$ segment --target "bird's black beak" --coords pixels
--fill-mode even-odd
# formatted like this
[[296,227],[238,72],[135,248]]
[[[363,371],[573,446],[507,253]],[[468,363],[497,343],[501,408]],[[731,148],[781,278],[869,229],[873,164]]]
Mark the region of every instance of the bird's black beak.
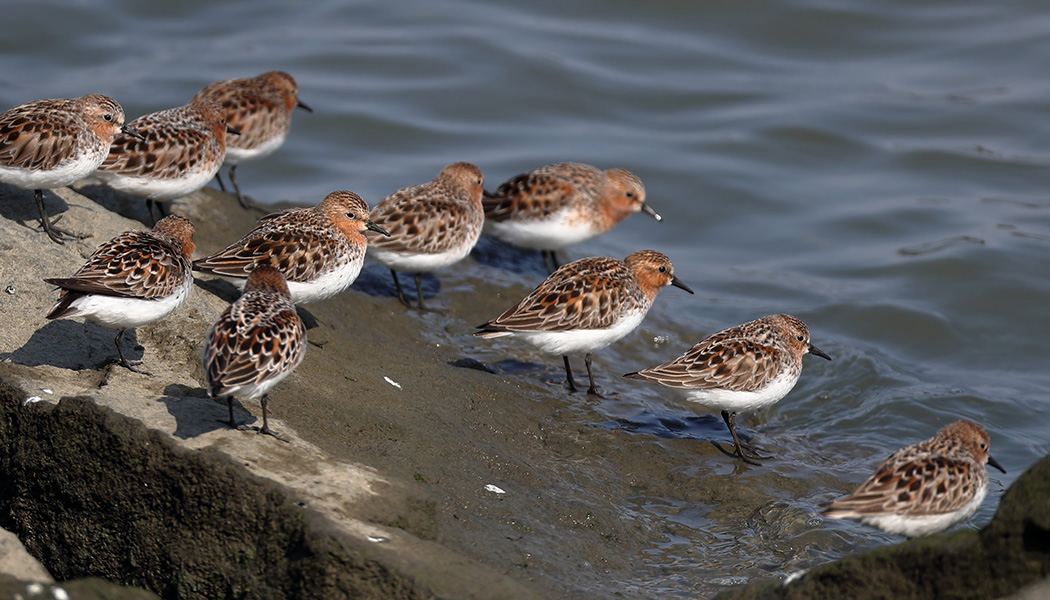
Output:
[[240,130],[229,125],[226,125],[226,131],[227,133],[231,133],[236,135],[240,135],[241,134]]
[[663,220],[663,217],[659,214],[647,204],[643,203],[641,210],[647,214],[653,217],[658,222]]
[[130,136],[141,140],[145,140],[145,137],[141,134],[133,129],[132,130],[126,122],[125,124],[121,126],[120,131],[125,134]]
[[830,361],[833,359],[827,354],[814,345],[810,344],[809,349],[809,353],[813,354],[820,357],[824,358]]
[[691,294],[694,294],[693,290],[691,289],[676,276],[672,276],[671,284],[684,290]]
[[298,107],[307,111],[308,112],[313,112],[313,109],[304,103],[300,100],[297,100],[297,107]]
[[1004,467],[990,455],[988,457],[988,464],[994,467],[999,470],[1004,474],[1007,472]]
[[365,223],[367,229],[383,234],[385,236],[390,237],[390,234],[383,228],[370,220],[366,220]]

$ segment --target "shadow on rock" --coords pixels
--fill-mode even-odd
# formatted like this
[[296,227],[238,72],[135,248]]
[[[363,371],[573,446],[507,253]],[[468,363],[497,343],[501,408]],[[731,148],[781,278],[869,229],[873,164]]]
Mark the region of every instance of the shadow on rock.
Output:
[[[146,228],[152,228],[153,221],[146,206],[146,202],[143,198],[117,191],[99,182],[78,186],[77,191],[105,208],[126,218],[138,221]],[[157,216],[158,220],[168,214],[169,203],[165,203],[161,210],[165,212]]]
[[[81,322],[65,319],[60,319],[49,322],[35,332],[23,346],[10,353],[0,353],[0,360],[9,360],[14,363],[26,366],[48,365],[70,370],[99,369],[117,358],[114,340],[117,330],[104,327],[90,321]],[[133,362],[143,359],[144,346],[138,345],[135,330],[127,330],[124,335],[122,347],[128,360]]]
[[[350,289],[367,294],[374,297],[384,297],[397,298],[396,288],[389,269],[377,263],[366,264]],[[423,273],[421,278],[424,297],[424,302],[438,295],[441,287],[439,276],[429,273]],[[414,273],[400,272],[398,276],[407,300],[412,303],[417,302],[417,297]]]
[[315,329],[319,327],[319,323],[316,317],[309,311],[303,307],[296,305],[296,313],[302,321],[307,330]]
[[[15,222],[21,223],[31,229],[40,230],[39,221],[39,214],[35,201],[33,190],[28,190],[5,184],[0,184],[0,196],[3,200],[0,204],[0,216]],[[44,190],[43,199],[45,207],[52,220],[66,212],[69,206],[63,199],[48,190]]]
[[542,371],[547,368],[545,365],[513,359],[505,359],[489,363],[485,363],[475,358],[464,357],[447,363],[452,366],[460,368],[471,369],[493,374],[507,374]]
[[[680,414],[662,411],[644,411],[630,418],[618,418],[601,425],[610,429],[618,429],[631,433],[650,435],[665,439],[690,439],[702,441],[721,441],[733,443],[722,419],[716,414],[695,415],[683,417]],[[750,439],[753,435],[739,424],[736,428],[741,439]]]
[[221,278],[206,279],[195,278],[194,283],[198,288],[219,298],[228,304],[232,303],[240,297],[241,293],[233,283]]
[[480,264],[503,269],[520,274],[534,275],[543,279],[549,274],[539,251],[519,248],[505,243],[489,235],[482,235],[471,253],[471,257]]
[[[169,414],[176,419],[176,427],[173,435],[181,439],[189,439],[212,431],[229,429],[229,412],[226,398],[212,399],[208,397],[205,389],[176,384],[171,384],[164,389],[164,396],[156,400],[164,404]],[[238,424],[245,424],[241,420],[242,413],[248,413],[250,423],[256,419],[235,398],[234,403],[234,417],[238,420]]]

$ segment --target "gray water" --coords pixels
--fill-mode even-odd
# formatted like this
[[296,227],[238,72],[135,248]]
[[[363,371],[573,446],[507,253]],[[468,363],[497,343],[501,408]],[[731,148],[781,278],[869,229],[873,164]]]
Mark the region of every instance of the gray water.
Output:
[[[429,180],[446,164],[465,159],[481,166],[490,188],[518,172],[562,160],[628,168],[644,179],[650,204],[667,218],[661,223],[636,215],[605,236],[568,250],[569,258],[597,255],[623,256],[645,246],[665,252],[697,296],[664,290],[639,332],[598,354],[594,365],[611,399],[579,407],[640,435],[729,440],[722,423],[656,387],[617,380],[619,374],[669,360],[712,331],[770,313],[791,312],[809,323],[814,343],[834,357],[833,363],[808,358],[800,383],[784,401],[741,421],[779,459],[737,475],[758,478],[776,509],[802,514],[798,528],[765,540],[758,524],[720,520],[721,508],[661,498],[633,498],[623,508],[625,517],[669,524],[667,538],[640,552],[637,573],[611,587],[650,597],[711,593],[723,585],[771,577],[894,540],[852,523],[822,522],[814,505],[850,490],[895,448],[926,438],[957,417],[980,421],[991,433],[993,454],[1010,472],[993,471],[990,495],[969,526],[988,522],[1005,487],[1050,448],[1046,391],[1050,242],[1050,131],[1049,14],[1038,2],[981,3],[884,1],[666,2],[335,2],[282,0],[125,2],[39,0],[5,4],[0,59],[4,108],[32,99],[102,92],[120,100],[130,117],[184,103],[209,81],[282,69],[293,74],[314,114],[296,113],[291,137],[274,156],[239,168],[241,188],[261,202],[315,203],[330,190],[351,188],[373,204],[397,188]],[[812,480],[813,497],[794,498],[769,473]],[[731,472],[738,466],[721,459],[700,472]],[[518,345],[526,360],[559,366]],[[495,278],[523,278],[493,269]]]

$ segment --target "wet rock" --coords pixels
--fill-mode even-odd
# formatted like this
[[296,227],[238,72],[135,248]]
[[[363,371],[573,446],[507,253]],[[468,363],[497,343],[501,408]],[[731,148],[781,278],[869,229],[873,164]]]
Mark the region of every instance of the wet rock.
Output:
[[157,600],[158,596],[145,590],[113,584],[97,578],[87,578],[64,582],[60,584],[26,581],[0,576],[0,598],[24,599],[43,598],[58,600]]

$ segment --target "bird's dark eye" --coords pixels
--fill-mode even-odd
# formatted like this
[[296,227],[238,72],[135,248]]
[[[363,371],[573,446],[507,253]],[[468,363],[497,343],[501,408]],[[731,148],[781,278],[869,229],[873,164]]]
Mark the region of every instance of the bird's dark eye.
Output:
[[800,334],[796,336],[796,339],[801,342],[802,341],[804,341],[805,337],[805,336]]
[[114,119],[113,118],[112,114],[108,114],[108,113],[103,115],[103,119],[108,122],[110,122]]
[[982,442],[981,444],[980,442],[980,447],[983,451],[984,450],[987,448],[987,444]]
[[667,267],[665,266],[660,266],[658,269],[660,273],[666,273],[667,271]]
[[625,194],[626,197],[629,198],[629,199],[634,197],[634,192],[632,191],[627,191]]
[[356,214],[353,212],[347,212],[346,214],[347,218],[352,219],[356,219]]

